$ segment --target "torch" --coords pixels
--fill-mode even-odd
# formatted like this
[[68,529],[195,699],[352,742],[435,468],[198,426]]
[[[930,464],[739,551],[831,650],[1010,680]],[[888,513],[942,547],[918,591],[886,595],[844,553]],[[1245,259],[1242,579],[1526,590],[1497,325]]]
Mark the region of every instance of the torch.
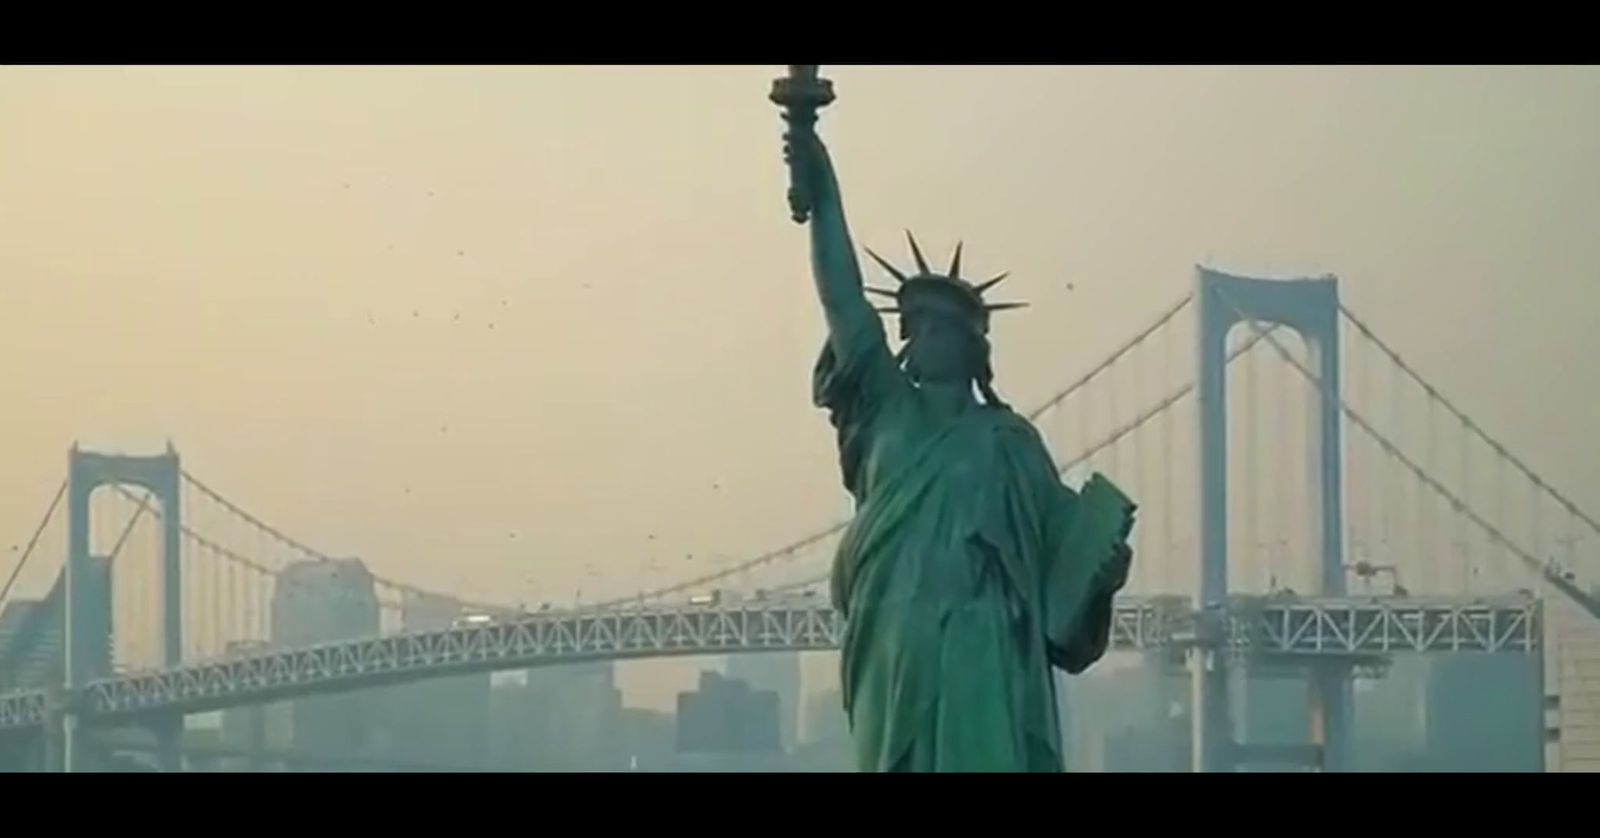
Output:
[[[797,142],[805,133],[814,131],[818,110],[834,101],[835,97],[831,81],[818,77],[818,65],[788,65],[788,76],[774,80],[768,99],[784,109],[783,117],[789,126],[789,136]],[[805,178],[798,167],[804,164],[795,159],[797,155],[792,154],[789,161],[790,179],[788,198],[793,221],[804,224],[808,219],[811,208],[811,200],[805,189]]]

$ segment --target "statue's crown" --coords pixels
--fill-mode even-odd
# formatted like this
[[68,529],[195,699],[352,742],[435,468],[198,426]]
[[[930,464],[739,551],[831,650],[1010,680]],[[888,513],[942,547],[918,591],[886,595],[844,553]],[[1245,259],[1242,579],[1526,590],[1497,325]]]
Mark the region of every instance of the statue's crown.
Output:
[[989,303],[982,295],[1006,278],[1009,273],[1002,273],[990,279],[974,284],[961,277],[962,244],[957,244],[948,270],[942,274],[931,271],[912,234],[908,230],[906,234],[917,271],[910,275],[898,269],[870,249],[865,249],[869,256],[898,281],[898,288],[889,289],[866,286],[867,292],[895,299],[896,306],[879,308],[880,312],[912,316],[928,308],[937,307],[967,315],[983,332],[987,332],[990,312],[1026,307],[1026,302]]

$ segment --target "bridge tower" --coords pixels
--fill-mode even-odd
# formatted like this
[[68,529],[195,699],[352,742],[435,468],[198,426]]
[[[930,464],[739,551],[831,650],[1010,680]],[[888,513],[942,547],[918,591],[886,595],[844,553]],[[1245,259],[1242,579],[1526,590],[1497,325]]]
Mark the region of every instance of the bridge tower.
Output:
[[[79,720],[71,708],[88,680],[108,674],[110,664],[110,593],[112,568],[99,569],[90,553],[90,497],[101,486],[133,485],[148,489],[160,504],[162,530],[162,559],[160,569],[160,605],[162,665],[174,668],[182,663],[181,582],[181,469],[178,455],[169,442],[165,452],[154,456],[130,456],[82,451],[75,443],[69,453],[68,502],[68,553],[66,567],[65,652],[64,668],[66,712],[62,713],[62,766],[67,772],[76,770],[84,752]],[[161,720],[157,734],[167,768],[176,761],[178,740],[182,732],[182,718]]]
[[[1318,545],[1320,595],[1344,595],[1339,318],[1337,279],[1331,276],[1311,279],[1271,280],[1238,276],[1198,267],[1195,298],[1198,303],[1198,401],[1200,560],[1198,604],[1210,643],[1194,650],[1191,665],[1193,684],[1193,758],[1196,771],[1227,771],[1236,765],[1234,726],[1229,715],[1227,661],[1221,644],[1220,617],[1228,599],[1226,340],[1234,326],[1252,321],[1294,328],[1310,351],[1310,367],[1319,375],[1320,387],[1312,396],[1315,447],[1312,451],[1314,543]],[[1337,770],[1343,765],[1350,735],[1352,692],[1348,671],[1338,666],[1315,668],[1311,674],[1311,741],[1320,748],[1324,770]]]

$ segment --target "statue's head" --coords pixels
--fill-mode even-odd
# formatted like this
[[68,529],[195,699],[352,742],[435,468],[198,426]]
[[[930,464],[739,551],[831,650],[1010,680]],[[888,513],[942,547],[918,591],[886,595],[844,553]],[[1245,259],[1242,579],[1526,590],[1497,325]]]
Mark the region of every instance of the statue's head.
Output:
[[908,375],[916,382],[975,382],[989,403],[1003,405],[992,391],[988,333],[991,312],[1022,307],[1025,303],[988,303],[982,295],[1006,277],[1006,273],[974,285],[961,277],[961,247],[958,243],[949,269],[943,275],[930,270],[914,238],[907,234],[917,271],[909,276],[870,250],[866,252],[899,282],[897,289],[867,288],[869,292],[894,298],[896,306],[878,310],[900,315],[900,336],[905,343],[901,357]]

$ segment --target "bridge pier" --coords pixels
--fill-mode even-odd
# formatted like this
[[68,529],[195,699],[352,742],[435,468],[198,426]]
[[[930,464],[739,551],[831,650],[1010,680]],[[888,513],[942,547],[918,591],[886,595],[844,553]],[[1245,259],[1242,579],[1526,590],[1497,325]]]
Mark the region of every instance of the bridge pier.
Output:
[[85,770],[82,763],[83,751],[82,732],[80,728],[81,720],[70,705],[67,690],[56,681],[47,687],[41,752],[44,771],[52,773],[73,773]]
[[1231,770],[1231,755],[1235,741],[1226,652],[1224,646],[1224,610],[1219,607],[1208,607],[1196,614],[1193,636],[1186,657],[1192,680],[1191,707],[1192,740],[1191,765],[1194,772],[1212,773]]
[[1313,664],[1309,679],[1310,719],[1310,742],[1321,751],[1321,771],[1334,772],[1348,770],[1351,756],[1349,751],[1353,738],[1353,689],[1352,674],[1348,666],[1341,663]]
[[87,770],[85,732],[82,728],[81,720],[76,714],[68,713],[63,715],[59,726],[60,732],[59,737],[51,737],[60,742],[56,757],[62,773],[80,773]]
[[64,756],[65,748],[64,738],[59,728],[48,729],[41,738],[38,751],[40,770],[47,773],[61,773],[66,771]]
[[109,558],[90,555],[90,498],[99,486],[135,485],[147,489],[160,503],[162,528],[162,553],[159,596],[163,664],[171,668],[182,663],[181,572],[181,468],[178,456],[170,444],[163,454],[147,457],[101,454],[80,450],[75,443],[69,453],[67,502],[68,550],[66,566],[65,641],[64,679],[69,693],[111,669],[111,590]]
[[1191,759],[1193,772],[1212,773],[1232,771],[1232,754],[1235,746],[1232,717],[1229,704],[1228,673],[1221,654],[1216,649],[1194,648],[1188,653],[1188,664],[1193,675],[1192,710],[1192,742]]
[[[98,487],[131,484],[148,489],[160,503],[163,532],[159,599],[161,616],[162,661],[168,668],[181,665],[181,469],[176,451],[169,445],[163,454],[147,457],[101,454],[80,450],[75,443],[69,453],[67,503],[68,548],[65,575],[66,588],[64,621],[65,651],[61,688],[56,701],[61,718],[59,725],[49,725],[52,731],[60,727],[60,769],[69,772],[85,770],[86,736],[72,703],[87,682],[112,670],[112,592],[110,558],[90,555],[90,498]],[[180,716],[177,730],[181,736],[182,721]],[[178,761],[163,759],[164,766]]]
[[[1226,377],[1228,335],[1236,325],[1262,322],[1294,328],[1308,348],[1321,386],[1312,395],[1313,437],[1316,441],[1310,460],[1314,477],[1312,519],[1314,537],[1319,553],[1314,583],[1319,594],[1338,595],[1345,593],[1339,383],[1339,305],[1336,278],[1287,281],[1234,276],[1202,267],[1197,270],[1195,297],[1199,319],[1196,388],[1199,454],[1199,521],[1200,567],[1197,606],[1202,615],[1220,611],[1229,601],[1228,558],[1228,490]],[[1194,767],[1197,772],[1234,769],[1234,731],[1228,717],[1226,658],[1219,630],[1207,648],[1217,651],[1199,654],[1192,670],[1194,697]],[[1333,751],[1342,750],[1349,735],[1350,684],[1347,679],[1335,684],[1335,676],[1312,673],[1317,733]]]
[[174,773],[183,771],[184,760],[183,751],[184,718],[182,714],[164,714],[159,717],[151,720],[148,725],[155,738],[155,756],[158,770],[165,773]]

